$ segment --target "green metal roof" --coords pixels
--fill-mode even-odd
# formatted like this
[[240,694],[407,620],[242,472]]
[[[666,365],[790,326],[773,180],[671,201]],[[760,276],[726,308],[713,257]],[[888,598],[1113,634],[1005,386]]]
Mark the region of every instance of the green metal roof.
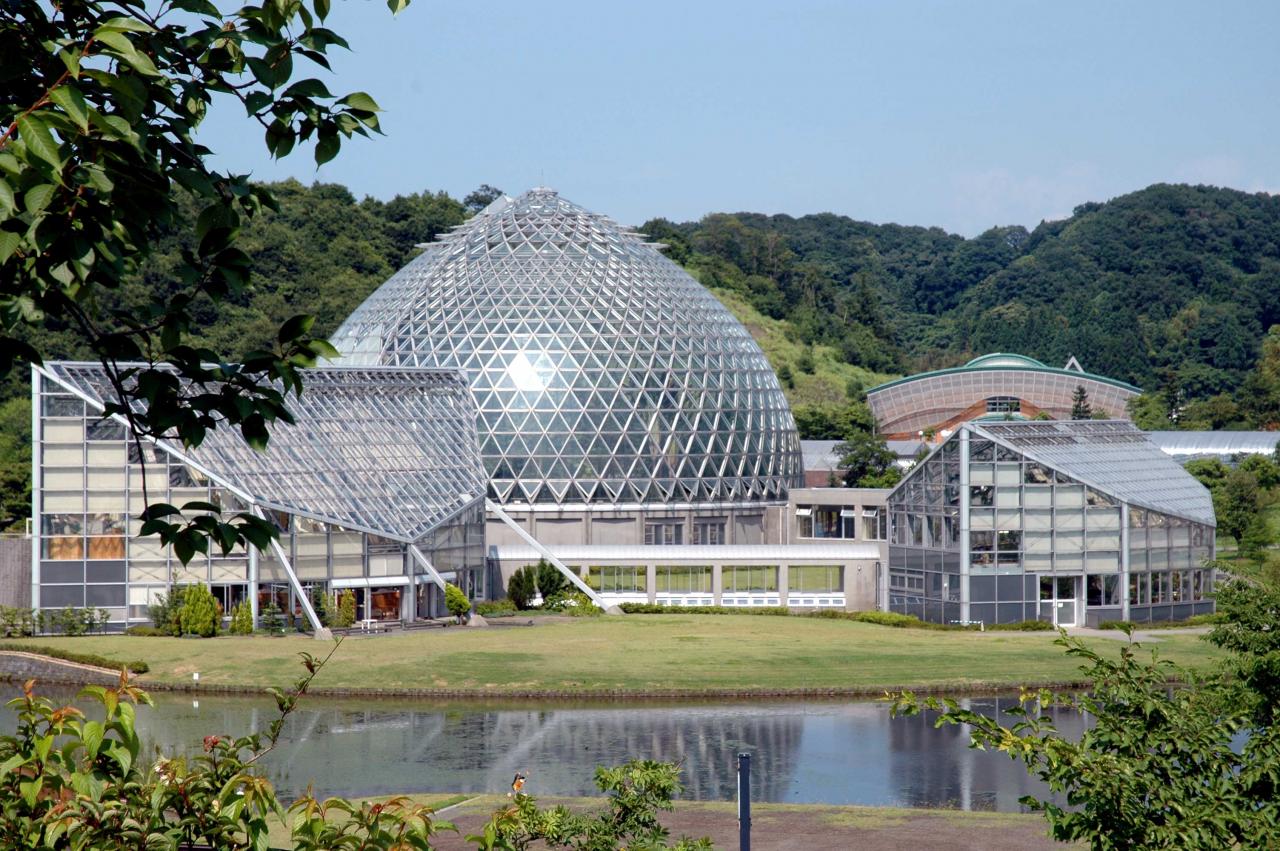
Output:
[[1141,388],[1119,380],[1086,372],[1048,366],[1037,360],[1026,356],[1009,353],[989,353],[975,358],[962,366],[920,373],[884,383],[865,391],[869,394],[910,382],[934,377],[971,372],[1006,370],[1012,369],[1033,372],[1041,372],[1088,379],[1117,387],[1137,393],[1143,392]]

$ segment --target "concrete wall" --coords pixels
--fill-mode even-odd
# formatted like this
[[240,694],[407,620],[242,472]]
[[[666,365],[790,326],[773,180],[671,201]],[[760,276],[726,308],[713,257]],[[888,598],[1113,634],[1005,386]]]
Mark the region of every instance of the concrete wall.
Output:
[[27,608],[31,606],[31,577],[32,539],[24,535],[0,534],[0,606]]

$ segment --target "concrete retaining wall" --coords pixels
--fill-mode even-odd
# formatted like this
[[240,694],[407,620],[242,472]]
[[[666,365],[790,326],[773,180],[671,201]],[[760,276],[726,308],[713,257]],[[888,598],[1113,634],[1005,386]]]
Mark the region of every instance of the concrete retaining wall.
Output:
[[44,683],[57,683],[115,685],[119,682],[120,672],[17,651],[0,651],[0,680],[24,681],[32,678]]
[[31,572],[32,540],[29,536],[0,534],[0,606],[27,608],[31,607]]

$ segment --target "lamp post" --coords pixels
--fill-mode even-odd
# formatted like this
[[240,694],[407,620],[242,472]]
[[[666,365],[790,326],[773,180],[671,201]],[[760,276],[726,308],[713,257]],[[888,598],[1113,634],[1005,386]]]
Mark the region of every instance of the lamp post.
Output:
[[739,845],[740,851],[750,851],[751,843],[750,786],[750,766],[751,754],[743,752],[738,754],[737,759],[738,807],[739,829]]

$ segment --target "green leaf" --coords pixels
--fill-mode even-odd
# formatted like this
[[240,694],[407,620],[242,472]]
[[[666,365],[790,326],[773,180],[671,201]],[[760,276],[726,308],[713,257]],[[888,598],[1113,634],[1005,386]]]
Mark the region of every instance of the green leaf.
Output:
[[49,95],[50,100],[62,108],[67,114],[82,130],[87,131],[89,123],[89,119],[87,107],[83,97],[77,88],[69,83],[67,83],[55,88]]
[[42,214],[52,199],[55,189],[52,184],[38,184],[27,191],[24,195],[24,209],[33,216]]
[[314,78],[306,78],[291,85],[284,91],[284,97],[313,97],[328,98],[333,96],[322,81]]
[[18,123],[19,137],[24,141],[29,152],[50,165],[58,172],[62,170],[63,162],[59,152],[59,147],[48,127],[34,112],[21,118]]
[[387,0],[388,7],[393,14],[397,14],[409,5],[410,0]]
[[12,188],[6,180],[0,180],[0,219],[7,217],[15,208],[16,203],[14,194]]
[[154,28],[142,21],[129,17],[114,17],[101,24],[98,28],[97,33],[112,32],[155,32]]
[[21,242],[21,235],[8,231],[0,231],[0,263],[5,263],[16,250]]
[[159,76],[159,73],[151,59],[137,50],[132,41],[120,31],[114,30],[108,30],[104,31],[100,28],[94,36],[97,40],[107,46],[112,53],[121,61],[127,64],[140,74],[147,76]]
[[374,112],[382,111],[371,96],[363,92],[355,92],[340,99],[337,103],[348,106],[350,109]]
[[317,17],[322,21],[326,18],[330,10],[330,0],[314,0],[313,6]]
[[277,336],[279,342],[284,343],[291,342],[308,333],[315,323],[315,315],[300,314],[292,317],[282,324]]
[[340,147],[340,141],[336,134],[322,135],[317,142],[315,153],[315,160],[317,167],[331,160],[338,154]]

